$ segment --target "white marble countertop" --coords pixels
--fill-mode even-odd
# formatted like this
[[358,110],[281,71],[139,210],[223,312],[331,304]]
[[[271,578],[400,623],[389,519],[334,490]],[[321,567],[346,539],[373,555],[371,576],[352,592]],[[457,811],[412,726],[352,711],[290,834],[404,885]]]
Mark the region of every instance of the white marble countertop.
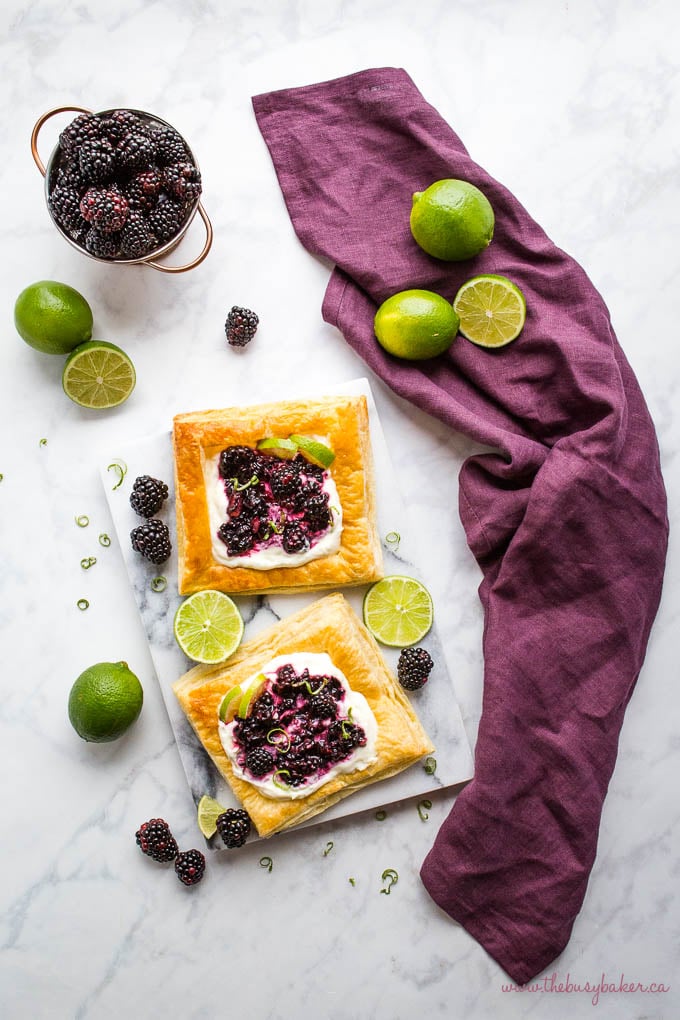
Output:
[[[458,132],[474,158],[512,190],[556,242],[582,264],[606,299],[618,337],[641,383],[658,429],[673,526],[678,523],[680,494],[675,452],[680,446],[676,233],[680,208],[678,161],[680,8],[669,0],[541,3],[344,0],[144,2],[77,4],[7,0],[0,15],[4,96],[0,98],[4,331],[0,357],[1,670],[0,743],[3,764],[0,971],[0,1016],[9,1020],[248,1016],[260,1020],[400,1020],[419,1014],[430,1017],[665,1018],[680,1016],[677,621],[680,614],[680,562],[673,530],[664,594],[642,674],[628,710],[587,897],[569,945],[554,967],[558,982],[664,982],[667,994],[603,992],[596,1007],[585,993],[503,992],[509,980],[477,944],[433,905],[419,881],[418,868],[453,800],[449,793],[436,797],[426,823],[407,802],[380,824],[371,816],[330,822],[271,841],[272,873],[258,867],[262,844],[210,857],[204,883],[192,890],[138,852],[133,835],[140,821],[159,814],[170,821],[182,847],[201,846],[194,809],[118,545],[103,551],[85,579],[78,561],[91,552],[89,536],[72,524],[84,512],[98,531],[113,527],[99,476],[103,451],[167,427],[174,412],[266,398],[286,384],[342,382],[368,373],[335,330],[321,322],[320,306],[329,270],[297,242],[249,102],[254,93],[327,79],[371,66],[401,65]],[[51,107],[71,103],[94,109],[127,106],[150,110],[174,124],[190,141],[203,169],[205,206],[216,229],[213,250],[200,268],[173,278],[144,267],[103,266],[69,248],[49,220],[28,140],[36,118]],[[480,574],[467,548],[457,511],[457,471],[473,444],[396,398],[376,378],[370,381],[408,508],[423,525],[421,559],[470,741],[474,744],[482,690]],[[32,351],[14,333],[11,315],[17,293],[38,279],[58,279],[80,289],[95,310],[95,335],[125,347],[135,362],[139,382],[129,402],[110,413],[89,413],[70,403],[60,390],[62,360]],[[126,659],[142,681],[146,698],[140,720],[123,740],[99,746],[82,743],[69,726],[65,705],[73,678],[94,661]],[[262,321],[256,338],[243,353],[226,348],[222,323],[232,303],[254,308]],[[198,220],[175,256],[190,258],[203,244]],[[400,882],[389,897],[379,893],[385,867],[397,868]],[[48,155],[59,128],[45,127],[41,150]],[[91,600],[87,613],[74,608],[83,593]]]

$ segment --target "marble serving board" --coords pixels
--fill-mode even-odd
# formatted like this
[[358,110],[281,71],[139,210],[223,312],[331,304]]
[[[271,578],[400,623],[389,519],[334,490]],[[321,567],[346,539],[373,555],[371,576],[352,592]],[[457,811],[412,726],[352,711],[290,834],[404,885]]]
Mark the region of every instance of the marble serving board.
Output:
[[[130,531],[142,521],[130,507],[129,496],[135,477],[147,473],[166,482],[171,493],[158,516],[169,525],[174,550],[176,546],[171,432],[165,431],[105,453],[99,463],[106,466],[118,459],[128,468],[122,483],[114,488],[115,472],[102,467],[101,475],[119,543],[146,634],[152,658],[191,793],[196,803],[206,793],[226,806],[238,806],[236,799],[198,740],[175,698],[171,684],[193,666],[176,644],[173,634],[173,616],[183,597],[178,595],[176,555],[161,567],[155,567],[131,549]],[[360,789],[303,825],[312,825],[428,794],[472,778],[472,756],[437,631],[436,623],[420,644],[429,651],[436,665],[426,686],[410,696],[415,709],[435,747],[436,771],[430,775],[420,763],[397,775]],[[418,577],[417,556],[410,527],[368,381],[360,378],[326,393],[365,393],[368,402],[371,438],[375,464],[379,529],[383,545],[385,574],[399,573]],[[295,595],[233,596],[245,620],[245,641],[260,631],[326,593],[314,592]],[[365,586],[342,589],[360,619]],[[387,663],[396,672],[398,649],[382,648]],[[163,591],[155,591],[151,583],[161,574],[168,582]],[[223,849],[214,839],[208,843],[209,849]]]

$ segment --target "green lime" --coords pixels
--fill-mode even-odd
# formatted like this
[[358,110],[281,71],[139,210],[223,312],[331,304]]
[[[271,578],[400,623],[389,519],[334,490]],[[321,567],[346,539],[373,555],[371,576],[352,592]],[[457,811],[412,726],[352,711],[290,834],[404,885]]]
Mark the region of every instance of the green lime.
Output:
[[307,436],[294,434],[289,437],[291,441],[295,443],[304,457],[313,464],[325,469],[329,468],[332,464],[335,458],[335,453],[326,444]]
[[272,437],[268,437],[257,442],[257,449],[262,452],[274,455],[284,459],[293,459],[296,455],[298,451],[297,445],[290,439]]
[[93,665],[80,674],[71,688],[68,703],[68,715],[72,725],[80,737],[90,742],[107,742],[119,738],[139,718],[143,701],[143,690],[139,680],[125,662],[102,662]]
[[135,370],[131,360],[125,352],[115,345],[104,341],[89,341],[79,345],[67,358],[62,375],[62,383],[64,391],[75,403],[86,408],[103,409],[113,407],[123,403],[133,391],[136,380]]
[[224,593],[212,590],[205,590],[194,593],[181,603],[174,617],[174,635],[179,645],[188,657],[197,662],[211,664],[224,661],[237,649],[243,636],[244,622],[234,602]]
[[458,316],[449,302],[438,294],[425,290],[414,289],[400,292],[387,299],[377,310],[374,322],[375,334],[381,346],[391,354],[409,360],[421,360],[437,356],[449,348],[457,332],[459,324]]
[[199,801],[197,807],[197,820],[199,829],[206,839],[210,839],[214,835],[217,830],[216,823],[217,818],[226,810],[218,801],[207,795],[203,795]]
[[234,685],[223,697],[219,708],[219,720],[225,723],[230,721],[236,714],[240,699],[243,694],[242,688],[238,685]]
[[410,219],[411,232],[417,243],[431,256],[447,261],[460,261],[474,257],[484,250],[490,243],[493,235],[495,219],[492,207],[485,195],[476,187],[468,182],[455,179],[444,179],[434,183],[424,191],[414,193]]
[[40,351],[52,354],[65,354],[92,337],[93,315],[90,306],[80,293],[68,285],[54,281],[45,280],[34,283],[21,292],[15,302],[14,319],[17,332],[27,344]]
[[389,575],[369,588],[363,602],[363,616],[365,625],[377,640],[392,647],[404,647],[415,644],[430,630],[433,620],[433,606],[431,596],[423,584],[411,577],[399,575]]
[[242,694],[238,707],[238,714],[240,718],[246,718],[249,714],[252,704],[257,698],[262,691],[267,681],[265,674],[258,674],[254,681],[251,682]]
[[460,317],[460,331],[468,340],[482,347],[491,348],[502,347],[516,339],[524,326],[526,315],[526,304],[521,289],[503,275],[483,274],[472,278],[462,285],[454,300],[454,306]]

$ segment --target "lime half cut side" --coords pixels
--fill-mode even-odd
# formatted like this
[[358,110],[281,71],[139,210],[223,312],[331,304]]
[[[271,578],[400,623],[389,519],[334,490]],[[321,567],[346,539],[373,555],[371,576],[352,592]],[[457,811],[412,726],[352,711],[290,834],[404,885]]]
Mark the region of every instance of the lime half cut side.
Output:
[[237,649],[243,636],[244,624],[238,609],[232,600],[224,593],[212,590],[198,591],[190,596],[179,606],[174,619],[174,636],[180,647],[189,658],[199,663],[212,664],[224,661]]
[[199,829],[206,839],[210,839],[217,831],[216,820],[226,809],[215,799],[207,795],[203,795],[199,801],[197,807],[197,821]]
[[136,379],[135,369],[128,355],[116,345],[103,341],[87,341],[76,348],[69,356],[65,364],[62,376],[62,383],[65,393],[79,406],[95,409],[105,409],[120,405],[129,397],[135,387]]
[[432,599],[428,591],[422,583],[411,577],[399,575],[389,575],[372,586],[365,595],[363,606],[363,615],[365,625],[377,640],[386,645],[394,647],[406,647],[414,644],[423,638],[431,628],[433,621],[433,606]]
[[523,328],[526,317],[526,303],[520,287],[502,275],[484,274],[473,277],[461,286],[452,304],[460,319],[460,332],[471,342],[486,348],[496,348],[505,346],[517,338]]

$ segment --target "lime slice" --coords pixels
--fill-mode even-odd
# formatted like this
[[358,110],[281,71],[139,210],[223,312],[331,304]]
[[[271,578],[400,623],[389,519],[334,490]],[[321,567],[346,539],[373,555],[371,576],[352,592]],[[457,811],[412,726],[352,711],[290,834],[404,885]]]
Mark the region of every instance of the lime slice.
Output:
[[326,469],[331,466],[335,458],[335,453],[329,447],[317,440],[303,435],[294,434],[289,437],[291,441],[295,443],[304,457],[309,461],[317,466]]
[[297,444],[290,439],[274,437],[268,437],[257,442],[257,449],[261,452],[274,455],[284,459],[293,459],[296,455],[298,451]]
[[115,345],[104,341],[88,341],[77,346],[66,360],[62,376],[62,384],[65,392],[74,402],[82,407],[100,409],[109,408],[122,404],[132,393],[136,380],[135,369],[130,359],[125,352]]
[[222,592],[210,590],[196,592],[190,596],[179,606],[174,619],[174,635],[179,645],[187,656],[197,662],[209,664],[222,662],[237,649],[243,636],[244,624],[241,616],[234,602]]
[[256,699],[262,691],[267,681],[265,674],[259,674],[252,682],[244,692],[239,702],[238,709],[238,714],[241,719],[247,717],[251,705]]
[[399,575],[389,575],[372,586],[365,595],[363,606],[364,623],[375,638],[384,644],[395,647],[404,647],[415,644],[430,630],[433,620],[433,606],[430,594],[420,582],[411,577]]
[[219,720],[226,723],[231,720],[235,715],[238,707],[238,703],[243,693],[242,689],[240,685],[236,685],[225,694],[220,704],[219,713]]
[[197,806],[197,820],[199,829],[206,839],[210,839],[217,831],[216,820],[226,809],[217,800],[207,795],[201,797]]
[[460,319],[460,331],[469,341],[486,348],[502,347],[516,339],[524,326],[526,315],[526,304],[522,291],[511,281],[502,275],[484,274],[472,278],[461,286],[452,304]]

